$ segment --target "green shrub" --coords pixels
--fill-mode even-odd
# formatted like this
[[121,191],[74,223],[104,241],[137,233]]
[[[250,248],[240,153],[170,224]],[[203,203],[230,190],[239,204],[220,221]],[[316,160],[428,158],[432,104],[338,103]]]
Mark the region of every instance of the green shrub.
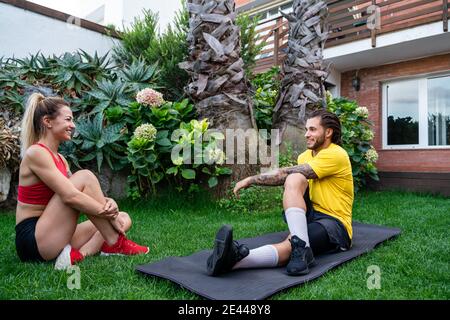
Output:
[[340,119],[342,127],[342,139],[343,147],[347,152],[350,158],[355,188],[355,193],[366,185],[366,177],[370,177],[374,180],[379,181],[378,174],[375,164],[378,158],[378,155],[374,147],[371,145],[374,135],[371,129],[372,124],[368,119],[368,112],[367,108],[358,106],[357,102],[342,98],[332,98],[330,94],[327,94],[327,100],[328,110],[336,114]]
[[189,80],[188,74],[177,66],[181,62],[187,57],[188,51],[188,45],[186,39],[187,32],[189,24],[189,15],[184,6],[175,16],[174,25],[169,25],[166,30],[162,35],[159,34],[158,19],[158,14],[154,13],[150,10],[143,10],[143,18],[136,18],[130,27],[125,29],[122,35],[122,42],[113,48],[114,58],[117,64],[122,65],[131,65],[134,59],[143,59],[147,65],[157,65],[159,75],[156,81],[157,86],[168,100],[180,100],[184,95],[184,88],[187,84]]
[[77,160],[80,162],[88,162],[95,159],[98,172],[101,172],[101,167],[104,160],[108,163],[109,167],[114,170],[122,170],[127,164],[125,154],[125,148],[120,142],[123,138],[121,131],[124,125],[120,123],[104,126],[103,113],[99,112],[92,121],[90,118],[83,118],[77,121],[76,122],[76,129],[73,141],[75,144],[80,146],[79,152],[84,155]]
[[[127,151],[128,159],[131,164],[131,174],[128,178],[129,196],[136,198],[157,192],[156,185],[163,180],[176,185],[175,189],[179,191],[198,191],[204,175],[208,178],[207,183],[210,188],[217,186],[219,175],[231,174],[230,170],[219,166],[223,161],[223,155],[217,153],[216,140],[222,137],[213,134],[209,141],[200,143],[201,150],[198,154],[194,148],[197,139],[208,130],[208,123],[206,119],[200,122],[194,119],[193,105],[186,99],[180,102],[168,102],[161,100],[159,105],[149,106],[153,102],[145,103],[145,98],[141,103],[134,102],[122,113],[129,130],[133,133],[127,145]],[[187,151],[187,154],[172,159],[173,148],[180,151]],[[205,154],[211,155],[215,163],[208,164],[203,162]],[[150,100],[158,101],[156,93],[148,93],[147,96],[154,96]],[[190,162],[185,158],[189,153],[200,158],[189,157]],[[196,158],[201,163],[196,164]]]
[[256,75],[251,81],[254,93],[253,100],[254,102],[255,118],[259,129],[266,129],[270,130],[272,127],[273,110],[276,104],[281,85],[279,77],[280,69],[279,67],[272,67],[269,71]]
[[260,18],[259,16],[250,17],[248,14],[239,14],[236,20],[236,24],[240,27],[241,52],[241,56],[244,62],[244,67],[246,74],[249,79],[253,78],[253,70],[256,64],[256,57],[260,54],[262,50],[265,45],[265,42],[260,42],[258,45],[257,43],[260,39],[259,35],[256,31]]

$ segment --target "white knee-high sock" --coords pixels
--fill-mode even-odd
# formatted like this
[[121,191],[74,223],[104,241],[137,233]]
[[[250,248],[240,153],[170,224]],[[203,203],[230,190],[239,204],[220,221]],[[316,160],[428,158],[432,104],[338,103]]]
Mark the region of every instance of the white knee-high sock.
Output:
[[266,245],[249,251],[249,255],[240,261],[236,263],[236,265],[231,269],[248,268],[257,268],[272,267],[276,267],[278,263],[278,259],[279,259],[277,250],[274,246],[270,245]]
[[306,247],[310,247],[307,225],[306,212],[301,208],[296,207],[292,207],[285,210],[285,214],[287,222],[291,236],[295,235],[302,240],[306,242]]

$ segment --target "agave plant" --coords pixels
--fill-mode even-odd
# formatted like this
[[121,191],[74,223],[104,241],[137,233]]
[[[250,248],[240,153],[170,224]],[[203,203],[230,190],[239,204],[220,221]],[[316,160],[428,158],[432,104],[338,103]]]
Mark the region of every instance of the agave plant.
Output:
[[127,88],[128,84],[120,80],[122,79],[117,79],[113,81],[102,79],[100,82],[96,81],[95,89],[88,92],[88,95],[92,96],[96,101],[96,105],[94,109],[90,112],[91,114],[102,113],[107,107],[119,105],[122,106],[127,106],[131,101],[127,94]]
[[70,53],[66,53],[61,57],[54,57],[56,64],[56,70],[52,74],[55,78],[55,83],[69,91],[74,90],[78,94],[80,94],[82,90],[91,87],[92,83],[85,74],[89,70],[91,66],[88,64],[83,62],[81,57],[79,53],[72,54]]
[[49,59],[48,59],[40,53],[38,53],[35,55],[30,54],[30,56],[26,58],[22,59],[14,59],[17,66],[21,71],[22,76],[26,79],[27,82],[32,83],[36,81],[44,80],[48,75],[50,71],[53,66]]
[[21,70],[10,63],[8,62],[4,64],[0,70],[0,88],[4,88],[7,90],[13,90],[26,86],[27,84],[22,78],[23,74]]
[[113,68],[110,63],[110,60],[107,53],[103,56],[99,56],[96,50],[93,56],[81,49],[79,49],[80,55],[85,63],[89,66],[86,70],[86,72],[89,76],[92,81],[99,80],[103,78],[107,78],[107,75],[110,74]]
[[[66,159],[69,163],[69,164],[73,164],[80,169],[81,169],[81,167],[79,163],[79,160],[77,155],[78,151],[77,145],[74,141],[70,140],[71,141],[66,141],[60,145],[59,150],[59,151]],[[81,143],[81,140],[76,142]]]
[[78,161],[83,162],[90,161],[95,158],[96,160],[98,172],[100,172],[103,161],[106,160],[111,169],[116,170],[120,170],[126,165],[127,161],[125,154],[126,148],[119,143],[122,137],[121,132],[124,124],[115,124],[104,127],[103,113],[98,113],[93,119],[87,118],[81,120],[76,123],[76,131],[75,142],[79,142],[78,136],[81,136],[82,142],[80,149],[87,154]]
[[0,91],[0,102],[8,107],[8,109],[13,110],[16,112],[22,112],[23,110],[23,106],[25,101],[25,97],[17,91],[15,90],[7,90],[2,93]]
[[118,72],[118,77],[124,82],[128,83],[128,90],[131,92],[136,92],[148,87],[154,88],[156,89],[158,87],[154,84],[158,78],[159,70],[157,70],[157,65],[156,63],[150,66],[146,65],[145,61],[139,59],[134,61],[130,66],[126,66]]

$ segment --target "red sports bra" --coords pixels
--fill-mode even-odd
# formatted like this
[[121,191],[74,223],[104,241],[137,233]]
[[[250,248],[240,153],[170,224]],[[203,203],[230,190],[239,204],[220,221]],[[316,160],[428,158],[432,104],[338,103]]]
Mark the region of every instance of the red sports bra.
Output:
[[[37,183],[29,186],[18,186],[18,201],[26,204],[47,205],[50,200],[55,193],[50,188],[41,181]],[[48,147],[40,143],[35,144],[38,145],[46,149],[51,155],[55,164],[58,169],[64,176],[68,177],[67,169],[63,160],[58,153],[59,161],[56,158],[53,153]]]

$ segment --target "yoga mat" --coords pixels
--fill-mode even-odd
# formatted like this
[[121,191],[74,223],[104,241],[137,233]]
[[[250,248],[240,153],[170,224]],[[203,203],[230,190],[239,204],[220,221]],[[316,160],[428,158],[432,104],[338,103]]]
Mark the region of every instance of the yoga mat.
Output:
[[[259,300],[264,299],[280,291],[290,287],[296,286],[319,277],[328,271],[344,263],[372,250],[379,244],[400,234],[400,229],[353,222],[353,245],[350,250],[343,252],[336,252],[315,256],[316,264],[310,268],[309,274],[295,277],[287,275],[285,267],[256,269],[240,269],[215,277],[208,276],[206,270],[206,261],[212,250],[215,235],[211,235],[211,249],[197,252],[189,256],[181,257],[169,257],[157,262],[137,266],[136,270],[147,275],[155,276],[170,280],[195,293],[208,299],[227,300]],[[238,239],[239,243],[247,244],[250,249],[269,244],[281,242],[287,237],[288,232],[276,232],[252,238]]]

